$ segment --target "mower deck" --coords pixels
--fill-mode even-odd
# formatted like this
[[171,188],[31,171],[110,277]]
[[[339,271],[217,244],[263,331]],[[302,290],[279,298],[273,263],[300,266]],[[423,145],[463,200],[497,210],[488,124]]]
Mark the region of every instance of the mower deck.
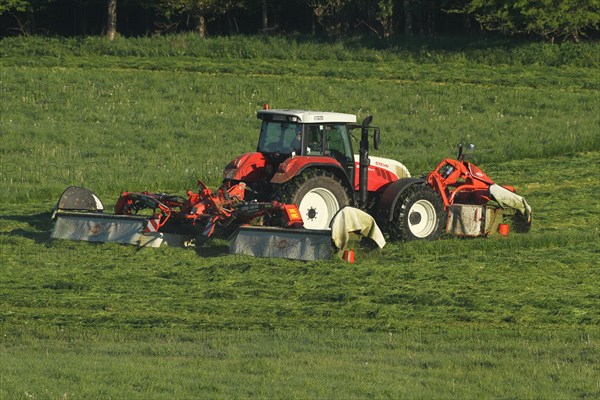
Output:
[[192,238],[186,235],[158,232],[146,232],[146,228],[150,221],[148,217],[107,214],[96,212],[58,212],[55,216],[55,225],[51,235],[52,239],[62,239],[95,242],[110,242],[135,245],[145,247],[158,247],[163,243],[178,247],[184,247],[184,243]]
[[230,243],[230,254],[243,254],[257,257],[274,258],[284,258],[310,261],[315,260],[328,259],[332,257],[331,230],[287,229],[270,227],[254,226],[242,226],[232,237]]

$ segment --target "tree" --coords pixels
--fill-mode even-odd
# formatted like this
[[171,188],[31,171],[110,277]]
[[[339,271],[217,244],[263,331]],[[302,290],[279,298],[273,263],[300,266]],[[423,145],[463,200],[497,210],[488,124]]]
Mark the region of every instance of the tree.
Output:
[[[22,34],[27,35],[37,30],[36,28],[34,14],[48,7],[54,0],[0,0],[0,15],[7,13],[13,16],[16,20],[19,28],[18,29]],[[18,14],[25,14],[27,19],[25,23],[21,20],[22,16]]]
[[197,23],[197,29],[201,38],[205,38],[207,33],[207,21],[221,15],[226,13],[240,4],[240,0],[164,0],[160,3],[159,8],[166,17],[170,18],[178,16],[185,16],[194,19]]
[[258,12],[260,18],[258,30],[259,32],[268,33],[278,27],[274,23],[275,16],[274,7],[276,5],[276,1],[272,0],[239,0],[233,5],[232,9],[238,8],[243,10],[244,17],[253,12]]
[[117,30],[116,31],[117,11],[117,0],[108,0],[108,11],[107,32],[107,36],[110,41],[114,40]]
[[393,35],[394,31],[394,0],[378,0],[374,3],[367,1],[361,1],[364,5],[359,11],[359,17],[360,25],[364,25],[376,34],[380,38],[387,39]]
[[269,27],[268,20],[268,7],[267,0],[262,0],[261,3],[261,9],[262,13],[261,17],[262,23],[262,29],[265,33],[267,31]]
[[352,3],[352,0],[309,0],[308,4],[312,9],[318,23],[319,23],[328,36],[341,36],[347,32],[349,25],[348,13],[346,12]]
[[378,8],[376,14],[376,20],[380,23],[382,30],[382,36],[387,39],[394,33],[393,17],[394,13],[394,0],[379,0],[377,4]]
[[24,12],[29,10],[32,6],[31,1],[23,0],[0,0],[0,15],[9,12]]
[[413,8],[413,1],[409,0],[403,0],[403,5],[405,16],[405,20],[404,31],[405,35],[410,36],[412,36],[413,31],[412,30]]
[[553,42],[558,37],[571,38],[578,42],[585,30],[598,28],[600,21],[600,0],[519,0],[508,2],[497,0],[471,0],[461,11],[473,14],[484,29],[495,30],[510,34],[521,33],[534,33],[542,36]]

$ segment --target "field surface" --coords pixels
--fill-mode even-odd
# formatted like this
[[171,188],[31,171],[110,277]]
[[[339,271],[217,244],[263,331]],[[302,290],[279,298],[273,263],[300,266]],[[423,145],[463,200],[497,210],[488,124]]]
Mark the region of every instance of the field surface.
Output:
[[[0,399],[126,398],[131,399],[242,398],[393,398],[432,399],[532,398],[589,399],[600,397],[600,216],[600,80],[597,44],[484,48],[443,51],[438,48],[374,48],[360,42],[333,44],[262,38],[196,40],[188,35],[150,39],[119,39],[113,45],[98,39],[75,41],[36,38],[4,39],[0,45]],[[316,263],[227,255],[227,242],[217,240],[199,249],[147,248],[50,240],[51,210],[63,190],[70,185],[84,186],[97,193],[110,209],[122,190],[183,193],[199,179],[218,187],[223,166],[237,155],[255,149],[259,125],[255,112],[266,101],[276,108],[303,108],[371,115],[382,131],[382,149],[372,154],[400,160],[417,177],[454,152],[459,141],[476,143],[475,162],[497,182],[515,186],[534,207],[534,224],[530,234],[467,240],[448,238],[426,243],[390,243],[382,251],[357,250],[356,264],[336,259]]]

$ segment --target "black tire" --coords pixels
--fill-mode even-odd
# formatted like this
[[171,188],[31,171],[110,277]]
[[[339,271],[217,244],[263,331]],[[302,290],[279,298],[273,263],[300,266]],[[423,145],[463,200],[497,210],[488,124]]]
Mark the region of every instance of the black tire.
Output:
[[439,237],[443,230],[445,221],[446,221],[443,202],[440,195],[427,185],[419,184],[411,187],[401,194],[397,202],[395,207],[392,221],[388,225],[388,234],[392,240],[401,240],[405,241],[416,240],[433,240]]
[[273,199],[283,203],[298,205],[306,229],[328,229],[332,218],[339,209],[351,203],[348,193],[340,181],[334,176],[325,172],[317,171],[309,171],[302,174],[283,184],[279,189]]

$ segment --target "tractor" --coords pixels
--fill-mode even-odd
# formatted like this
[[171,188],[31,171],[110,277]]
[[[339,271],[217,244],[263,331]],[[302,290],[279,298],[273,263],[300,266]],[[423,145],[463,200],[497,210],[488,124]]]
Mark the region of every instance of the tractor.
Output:
[[[372,117],[368,117],[359,124],[355,115],[339,113],[280,109],[271,109],[267,105],[256,114],[262,122],[256,151],[243,154],[231,161],[224,169],[224,186],[233,186],[242,182],[246,184],[246,198],[252,197],[258,202],[275,201],[298,206],[306,229],[327,229],[331,220],[339,209],[347,205],[362,209],[372,215],[392,239],[410,240],[417,239],[434,239],[441,234],[445,220],[444,205],[441,197],[424,179],[412,178],[407,168],[398,161],[369,155],[371,139],[374,149],[378,149],[380,142],[380,129],[371,125]],[[358,142],[358,154],[354,154],[354,142]]]
[[[458,235],[477,236],[492,233],[505,214],[515,217],[526,232],[531,222],[531,206],[510,187],[497,185],[477,167],[466,161],[460,145],[457,160],[446,159],[424,178],[412,178],[407,168],[398,161],[369,155],[371,137],[376,151],[380,144],[380,128],[371,126],[372,116],[367,117],[358,125],[356,115],[339,113],[281,109],[272,109],[266,104],[256,115],[262,122],[256,151],[243,154],[231,161],[224,169],[224,187],[230,187],[244,182],[246,190],[246,200],[251,199],[261,202],[275,201],[280,203],[297,205],[306,229],[327,229],[332,219],[339,209],[347,205],[362,209],[371,215],[392,240],[433,240],[445,231],[455,233],[448,224],[449,220],[464,223],[456,213],[472,212],[477,225],[473,234],[461,229]],[[354,145],[358,142],[358,154],[354,154]]]

